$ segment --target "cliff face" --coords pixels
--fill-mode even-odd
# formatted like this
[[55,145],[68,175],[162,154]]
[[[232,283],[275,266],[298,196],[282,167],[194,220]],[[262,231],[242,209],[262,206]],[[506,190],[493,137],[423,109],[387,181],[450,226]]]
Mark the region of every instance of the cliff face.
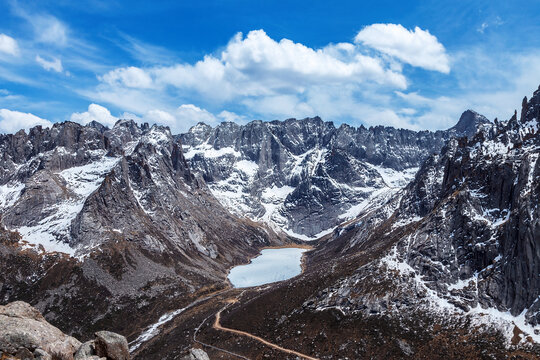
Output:
[[446,140],[456,136],[472,136],[478,128],[490,126],[488,120],[475,112],[466,111],[457,125],[449,130],[433,132],[425,131],[418,132],[379,126],[370,128],[341,125],[338,129],[332,123],[322,121],[319,117],[300,120],[293,119],[268,122],[254,121],[242,126],[232,123],[223,123],[215,128],[200,123],[187,133],[179,136],[184,146],[187,160],[195,172],[203,176],[215,196],[226,206],[236,214],[272,224],[290,233],[302,237],[314,237],[328,231],[344,221],[355,217],[364,207],[365,203],[390,196],[410,181],[420,164],[430,155],[440,151]]

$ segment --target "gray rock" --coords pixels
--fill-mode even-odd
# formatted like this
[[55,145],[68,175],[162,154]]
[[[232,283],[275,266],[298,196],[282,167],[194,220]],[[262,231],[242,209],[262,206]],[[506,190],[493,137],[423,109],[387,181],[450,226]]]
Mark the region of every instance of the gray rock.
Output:
[[[433,153],[438,153],[449,138],[456,136],[473,136],[477,130],[490,122],[486,118],[472,111],[465,111],[456,126],[445,131],[414,131],[380,126],[367,128],[363,127],[355,128],[344,124],[337,128],[330,122],[325,122],[318,117],[267,122],[255,121],[242,125],[224,122],[214,128],[201,123],[179,136],[187,151],[188,160],[193,170],[201,174],[213,192],[235,214],[257,220],[265,220],[302,235],[312,236],[340,224],[344,219],[339,216],[367,199],[376,191],[396,186],[388,183],[374,166],[379,166],[394,171],[416,168]],[[228,192],[240,193],[233,198],[220,195]],[[399,186],[405,186],[408,180],[404,180]],[[271,213],[267,213],[268,209],[277,209]]]
[[3,326],[0,329],[0,350],[12,354],[22,348],[26,348],[31,352],[38,348],[40,348],[52,355],[62,359],[73,360],[73,354],[80,345],[80,342],[74,338],[66,335],[61,331],[47,322],[45,320],[37,310],[26,303],[19,301],[4,306],[0,306],[0,322]]
[[[515,113],[510,120],[501,122],[470,137],[450,140],[439,154],[428,157],[411,183],[385,206],[361,214],[355,224],[335,233],[331,243],[341,244],[339,251],[353,255],[370,244],[385,244],[384,261],[374,261],[331,287],[306,303],[312,308],[339,306],[345,311],[384,314],[394,311],[401,314],[424,307],[434,309],[439,298],[453,305],[457,314],[463,314],[475,307],[495,309],[517,316],[523,314],[530,325],[537,327],[540,322],[540,308],[538,301],[540,294],[540,181],[540,87],[524,106],[520,120]],[[366,276],[380,283],[388,282],[393,291],[383,295],[371,294]],[[333,294],[346,294],[349,290],[357,296],[347,299]]]
[[21,360],[33,360],[35,359],[33,353],[29,350],[25,348],[21,348],[23,349],[19,349],[16,353],[15,356]]
[[52,360],[52,356],[48,353],[42,349],[38,348],[33,353],[35,359],[38,360]]
[[112,332],[106,331],[100,331],[95,334],[95,350],[97,355],[101,357],[105,357],[111,360],[129,360],[130,357],[127,339],[123,336]]
[[91,357],[97,355],[94,341],[92,340],[93,341],[88,341],[82,344],[77,351],[74,356],[74,360],[86,360]]
[[209,356],[208,355],[204,350],[200,349],[192,348],[191,350],[190,348],[190,353],[182,358],[182,360],[210,360]]

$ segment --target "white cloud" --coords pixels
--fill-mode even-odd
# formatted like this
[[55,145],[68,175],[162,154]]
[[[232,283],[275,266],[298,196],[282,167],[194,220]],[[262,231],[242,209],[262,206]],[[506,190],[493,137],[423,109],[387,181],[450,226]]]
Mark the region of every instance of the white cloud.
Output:
[[19,48],[16,40],[13,38],[9,36],[4,34],[0,34],[0,53],[5,53],[14,56],[18,56],[19,54]]
[[11,9],[15,14],[24,19],[33,27],[35,37],[35,41],[43,43],[51,44],[55,46],[65,46],[68,42],[68,29],[66,25],[58,19],[52,15],[27,11],[27,9],[17,2],[11,2]]
[[[287,39],[283,39],[278,42],[272,39],[262,30],[250,31],[244,39],[240,32],[231,40],[221,55],[221,60],[226,67],[232,67],[245,75],[254,74],[260,79],[271,80],[278,78],[284,83],[292,83],[299,80],[302,85],[322,82],[341,82],[346,79],[351,82],[361,82],[370,81],[402,88],[407,85],[402,75],[385,69],[384,64],[378,59],[357,53],[353,54],[349,51],[349,56],[338,58],[335,53],[325,49],[314,49]],[[340,48],[351,50],[351,46],[342,43]]]
[[155,123],[168,126],[173,134],[181,133],[188,130],[192,126],[200,122],[203,122],[207,124],[214,124],[219,121],[217,117],[208,111],[192,104],[184,104],[173,110],[167,111],[160,109],[154,109],[149,111],[142,117],[142,121],[151,123]]
[[70,118],[71,121],[77,122],[82,124],[86,124],[94,120],[106,126],[111,127],[115,124],[118,119],[118,117],[113,116],[110,111],[106,108],[100,105],[96,104],[89,104],[88,111],[80,113],[73,113]]
[[275,95],[273,96],[269,96],[257,98],[250,98],[243,101],[244,105],[251,109],[256,109],[262,113],[273,119],[280,118],[288,118],[295,117],[300,118],[318,115],[321,112],[316,112],[309,104],[294,95]]
[[49,121],[41,118],[30,113],[26,113],[4,109],[0,109],[0,132],[7,133],[14,133],[21,129],[27,130],[35,126],[40,125],[44,127],[49,127],[53,124]]
[[115,69],[100,77],[103,84],[112,87],[121,87],[147,89],[153,87],[161,91],[168,86],[183,92],[193,92],[215,101],[226,101],[246,96],[273,96],[285,93],[302,93],[309,87],[319,84],[353,83],[358,85],[368,83],[373,83],[393,88],[404,89],[408,85],[405,76],[388,68],[385,61],[377,57],[366,56],[358,52],[354,44],[342,43],[319,49],[314,49],[287,39],[276,41],[271,38],[262,30],[248,32],[245,37],[240,33],[234,36],[219,56],[208,55],[194,64],[178,64],[171,66],[143,69],[131,67]]
[[[278,41],[271,38],[262,30],[255,30],[244,36],[240,33],[235,35],[219,54],[205,56],[194,64],[184,63],[168,66],[157,66],[144,68],[130,67],[117,68],[99,77],[100,83],[95,89],[79,91],[94,101],[104,102],[140,115],[158,117],[162,115],[150,111],[160,109],[170,114],[179,122],[206,116],[206,122],[222,119],[241,121],[236,114],[224,112],[217,116],[207,114],[185,107],[171,111],[171,103],[200,103],[212,109],[222,109],[234,104],[247,109],[244,114],[266,118],[271,117],[300,117],[316,115],[317,108],[312,100],[315,88],[322,92],[333,92],[344,87],[377,91],[381,89],[406,89],[407,82],[400,65],[388,58],[363,54],[360,47],[351,43],[330,44],[317,49],[286,39]],[[356,102],[354,98],[349,98],[348,102]]]
[[220,119],[227,122],[235,122],[239,123],[244,122],[246,121],[246,117],[226,110],[223,110],[216,116]]
[[416,26],[414,30],[408,30],[399,24],[374,24],[364,27],[356,36],[354,41],[377,50],[383,53],[394,57],[408,64],[430,70],[438,71],[444,73],[450,73],[449,59],[444,47],[428,30],[423,30]]
[[177,133],[182,131],[186,131],[190,127],[195,124],[201,122],[208,124],[214,124],[218,121],[216,117],[211,113],[192,104],[184,104],[179,106],[174,113],[175,121],[175,125],[170,125],[172,133]]
[[489,24],[485,22],[483,22],[477,29],[478,32],[483,33],[484,33],[485,29],[489,27]]
[[[87,111],[79,113],[73,113],[70,117],[71,121],[80,123],[84,125],[92,121],[96,121],[111,128],[116,123],[118,119],[132,119],[139,123],[145,122],[158,124],[168,126],[173,133],[179,133],[187,130],[192,126],[199,122],[204,122],[208,124],[214,124],[218,122],[218,118],[208,111],[192,104],[184,104],[175,109],[170,110],[158,109],[153,109],[148,111],[141,116],[134,114],[125,112],[120,116],[116,116],[112,115],[109,109],[97,104],[90,104]],[[224,118],[221,116],[224,112],[218,117]]]
[[67,44],[68,40],[68,32],[67,28],[61,21],[54,17],[49,15],[31,15],[27,14],[26,18],[32,25],[36,34],[37,40],[40,42],[51,44],[58,46],[63,46]]
[[131,66],[132,67],[120,68],[113,70],[98,79],[112,85],[122,85],[133,88],[150,88],[152,85],[152,80],[150,76],[143,70],[139,68]]
[[157,109],[154,109],[149,111],[144,115],[143,120],[144,121],[151,123],[155,123],[170,126],[174,126],[176,122],[176,118],[173,115],[166,111]]
[[63,66],[61,60],[57,58],[52,58],[51,60],[47,60],[38,55],[37,55],[35,59],[38,64],[42,66],[45,70],[59,72],[59,73],[63,72]]

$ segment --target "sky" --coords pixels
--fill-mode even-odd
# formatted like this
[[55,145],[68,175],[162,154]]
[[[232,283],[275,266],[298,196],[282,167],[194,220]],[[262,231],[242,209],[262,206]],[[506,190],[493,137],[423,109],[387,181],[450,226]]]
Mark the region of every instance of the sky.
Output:
[[540,86],[540,1],[386,1],[273,1],[253,0],[169,1],[71,1],[67,0],[15,1],[0,0],[0,133],[11,133],[37,125],[48,126],[55,122],[70,120],[84,124],[96,120],[110,127],[120,118],[132,118],[139,122],[159,123],[170,127],[173,133],[184,132],[200,121],[214,126],[225,120],[243,123],[256,119],[269,120],[319,116],[328,121],[368,126],[384,125],[417,130],[445,129],[454,125],[463,111],[472,109],[490,118],[508,119],[525,95],[529,96]]

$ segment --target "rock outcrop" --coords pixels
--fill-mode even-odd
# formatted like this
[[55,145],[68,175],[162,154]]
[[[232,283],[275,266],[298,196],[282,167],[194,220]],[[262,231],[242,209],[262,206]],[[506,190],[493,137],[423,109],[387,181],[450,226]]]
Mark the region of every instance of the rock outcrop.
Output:
[[17,301],[4,306],[0,305],[0,358],[7,359],[29,360],[33,359],[40,360],[126,360],[130,359],[126,338],[118,334],[105,331],[97,332],[95,340],[82,344],[76,339],[63,333],[62,331],[48,323],[37,309],[22,301]]

